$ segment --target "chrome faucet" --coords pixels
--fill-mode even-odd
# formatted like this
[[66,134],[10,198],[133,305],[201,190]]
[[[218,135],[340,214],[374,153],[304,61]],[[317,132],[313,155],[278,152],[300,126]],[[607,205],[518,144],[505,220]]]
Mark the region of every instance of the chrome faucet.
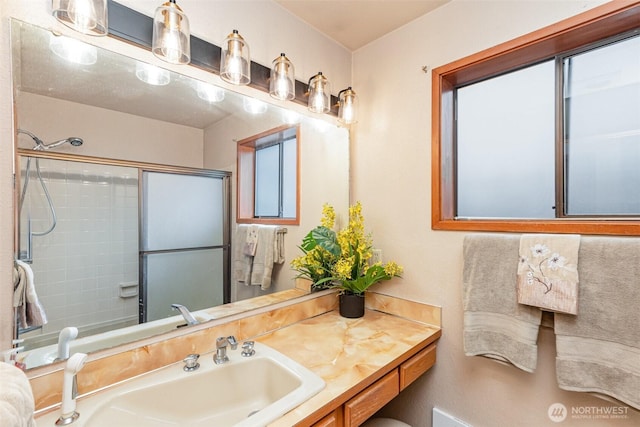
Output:
[[195,325],[199,323],[184,305],[176,304],[171,304],[171,308],[179,311],[189,325]]
[[238,344],[236,339],[233,335],[228,337],[220,337],[216,339],[216,353],[214,357],[214,362],[217,364],[222,364],[228,362],[229,358],[226,353],[227,349],[227,346],[230,346],[232,350],[236,349]]

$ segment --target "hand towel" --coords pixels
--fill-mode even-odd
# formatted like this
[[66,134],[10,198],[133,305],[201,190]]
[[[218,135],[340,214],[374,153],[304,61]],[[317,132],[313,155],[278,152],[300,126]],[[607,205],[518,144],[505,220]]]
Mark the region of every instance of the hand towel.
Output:
[[35,287],[33,271],[29,265],[22,261],[16,260],[15,262],[19,269],[22,269],[26,278],[24,294],[25,292],[25,297],[22,305],[19,309],[19,315],[20,327],[24,328],[29,327],[36,327],[45,325],[47,322],[46,314],[38,298]]
[[244,252],[249,226],[244,224],[238,224],[236,230],[234,242],[233,259],[233,274],[235,282],[249,285],[250,280],[253,257],[245,254]]
[[555,313],[556,350],[556,374],[560,388],[574,391],[602,393],[640,410],[640,326],[640,311],[637,306],[640,301],[640,239],[617,237],[582,237],[579,254],[580,292],[578,296],[580,310],[577,316]]
[[29,381],[24,372],[13,365],[8,363],[0,362],[0,419],[3,427],[35,427],[34,414],[35,405],[33,395]]
[[26,328],[26,282],[27,280],[25,270],[16,263],[14,263],[13,277],[14,285],[13,307],[16,309],[18,325],[21,328]]
[[537,338],[542,312],[536,308],[518,304],[516,293],[516,280],[518,252],[520,236],[493,234],[472,234],[465,237],[463,248],[464,261],[463,268],[464,351],[467,356],[482,356],[509,363],[527,372],[534,372],[537,362]]
[[261,286],[261,290],[266,290],[271,286],[272,278],[272,273],[274,261],[274,251],[277,226],[260,226],[258,229],[258,241],[252,267],[251,280],[251,285]]
[[282,229],[278,228],[275,233],[274,246],[274,264],[283,264],[285,260],[284,249],[284,236],[287,229]]
[[578,274],[578,254],[580,243],[580,235],[523,234],[520,239],[517,285],[518,302],[524,304],[555,312],[559,312],[577,314]]

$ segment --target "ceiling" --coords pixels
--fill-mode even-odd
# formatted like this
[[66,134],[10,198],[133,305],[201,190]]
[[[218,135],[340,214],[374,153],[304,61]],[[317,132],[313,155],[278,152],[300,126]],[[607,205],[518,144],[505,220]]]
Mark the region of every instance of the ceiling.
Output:
[[451,0],[275,0],[280,5],[313,27],[352,51],[354,51],[380,37],[437,8]]

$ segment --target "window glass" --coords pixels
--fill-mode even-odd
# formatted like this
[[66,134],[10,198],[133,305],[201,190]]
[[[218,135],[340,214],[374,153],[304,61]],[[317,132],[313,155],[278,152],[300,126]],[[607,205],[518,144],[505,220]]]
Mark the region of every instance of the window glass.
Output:
[[236,221],[240,223],[285,224],[299,224],[299,146],[299,126],[281,126],[239,141],[237,147],[237,216]]
[[279,217],[279,199],[280,177],[280,145],[276,144],[268,147],[257,149],[255,153],[256,158],[255,189],[255,217]]
[[554,151],[555,147],[554,104],[554,61],[548,61],[543,63],[466,86],[457,90],[457,217],[480,218],[553,218],[555,201]]
[[568,57],[564,61],[565,156],[566,192],[566,215],[636,215],[640,213],[640,126],[640,37],[636,37]]

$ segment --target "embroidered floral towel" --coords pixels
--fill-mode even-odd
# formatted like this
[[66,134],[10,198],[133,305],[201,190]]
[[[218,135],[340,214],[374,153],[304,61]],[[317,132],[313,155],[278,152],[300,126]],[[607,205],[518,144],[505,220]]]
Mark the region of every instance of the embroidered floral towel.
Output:
[[578,276],[577,268],[580,239],[580,235],[563,235],[523,234],[520,240],[517,282],[517,289],[518,303],[542,308],[549,311],[573,314],[577,314]]

